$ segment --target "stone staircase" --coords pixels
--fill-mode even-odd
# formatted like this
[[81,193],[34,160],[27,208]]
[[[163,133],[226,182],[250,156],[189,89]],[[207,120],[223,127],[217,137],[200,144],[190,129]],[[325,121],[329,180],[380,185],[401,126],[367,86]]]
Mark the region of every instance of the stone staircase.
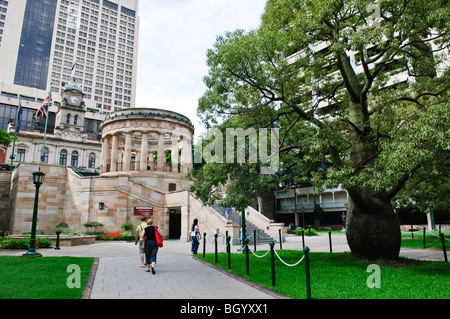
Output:
[[[255,235],[256,237],[256,244],[267,244],[273,241],[279,241],[274,239],[262,230],[246,219],[246,227],[248,230],[249,244],[253,245],[255,241]],[[241,219],[241,213],[237,212],[233,210],[229,217],[233,224],[241,225],[242,220]],[[218,204],[214,204],[210,206],[220,214],[226,218],[226,216],[223,210],[223,207]],[[256,234],[254,233],[256,229]]]

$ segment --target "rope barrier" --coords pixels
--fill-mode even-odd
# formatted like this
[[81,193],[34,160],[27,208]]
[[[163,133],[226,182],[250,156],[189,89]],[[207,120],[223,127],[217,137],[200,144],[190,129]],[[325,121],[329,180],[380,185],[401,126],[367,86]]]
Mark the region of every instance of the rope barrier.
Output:
[[304,254],[303,257],[297,262],[293,264],[289,264],[282,260],[281,258],[278,254],[276,250],[274,250],[274,251],[276,255],[283,264],[290,267],[296,266],[302,262],[305,256]]
[[259,256],[255,254],[253,250],[249,249],[249,250],[254,256],[258,258],[262,258],[266,256],[270,251],[269,249],[263,256]]
[[[291,267],[296,266],[302,262],[304,258],[304,254],[303,256],[299,261],[293,264],[289,264],[282,259],[279,255],[276,249],[274,249],[275,254],[282,263],[287,266]],[[270,251],[269,249],[264,255],[260,256],[255,254],[253,250],[249,249],[249,250],[255,257],[260,258],[264,258]]]

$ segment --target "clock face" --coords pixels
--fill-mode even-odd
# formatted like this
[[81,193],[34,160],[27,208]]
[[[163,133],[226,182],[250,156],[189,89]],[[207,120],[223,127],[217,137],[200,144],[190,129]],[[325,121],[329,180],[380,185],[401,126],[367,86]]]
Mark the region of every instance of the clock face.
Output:
[[70,96],[69,101],[73,104],[77,104],[79,101],[79,97],[77,96]]

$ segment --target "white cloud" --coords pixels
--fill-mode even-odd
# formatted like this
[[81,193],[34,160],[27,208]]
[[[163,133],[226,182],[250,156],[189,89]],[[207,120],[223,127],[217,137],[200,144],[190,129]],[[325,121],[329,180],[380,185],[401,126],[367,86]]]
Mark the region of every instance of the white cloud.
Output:
[[247,30],[257,28],[265,5],[265,0],[145,0],[140,2],[139,12],[140,22],[136,107],[147,107],[167,109],[188,116],[196,127],[196,137],[203,129],[196,115],[197,101],[206,89],[202,81],[208,70],[206,63],[206,53],[208,49],[212,48],[217,36],[239,28]]

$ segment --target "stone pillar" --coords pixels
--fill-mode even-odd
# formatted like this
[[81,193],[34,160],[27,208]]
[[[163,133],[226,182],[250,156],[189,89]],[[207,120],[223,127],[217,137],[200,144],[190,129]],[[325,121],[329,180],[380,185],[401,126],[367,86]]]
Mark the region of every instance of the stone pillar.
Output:
[[181,153],[181,157],[182,173],[187,174],[192,165],[192,152],[189,146],[189,144],[188,140],[186,136],[183,136]]
[[171,169],[172,172],[178,172],[178,162],[179,164],[178,157],[178,136],[173,134],[171,136],[172,140],[171,157],[172,166]]
[[125,147],[123,157],[123,166],[122,171],[130,171],[131,169],[131,159],[132,155],[131,152],[132,136],[132,132],[127,132],[125,135]]
[[140,160],[140,171],[146,171],[148,163],[147,163],[148,143],[148,134],[147,132],[143,132],[142,135],[141,143]]
[[110,167],[107,167],[110,165],[111,155],[111,140],[110,136],[108,136],[103,139],[102,148],[102,173],[105,173],[109,171]]
[[118,158],[119,144],[119,136],[117,135],[113,135],[112,139],[111,156],[111,165],[110,172],[114,172],[117,171]]
[[136,171],[140,171],[140,154],[141,154],[140,150],[137,150],[136,148],[135,163],[134,170]]
[[164,153],[164,135],[163,133],[159,133],[158,136],[157,155],[157,170],[160,171],[164,171],[164,170],[166,163]]

